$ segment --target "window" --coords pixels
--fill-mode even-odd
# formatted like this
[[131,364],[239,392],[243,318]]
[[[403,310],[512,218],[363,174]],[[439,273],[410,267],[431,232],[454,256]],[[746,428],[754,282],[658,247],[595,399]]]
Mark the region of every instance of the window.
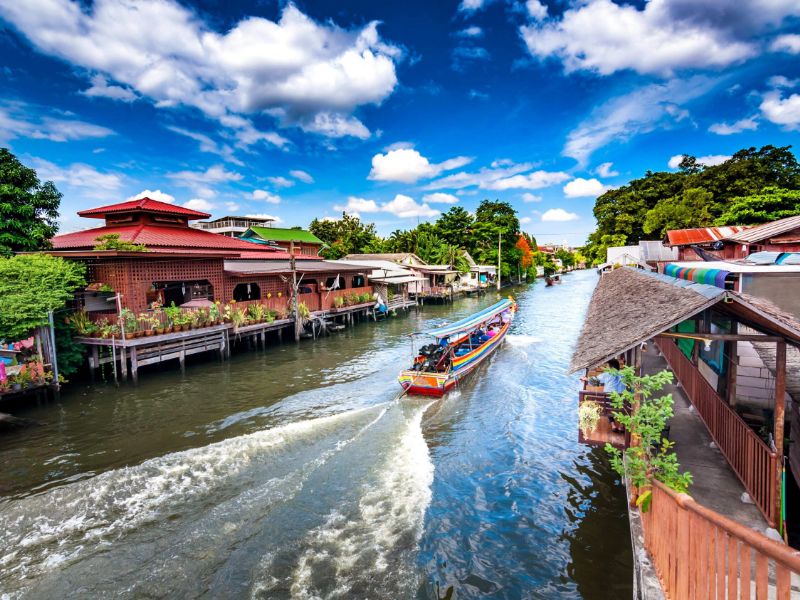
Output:
[[362,275],[355,275],[352,279],[352,287],[364,287],[365,285],[365,277]]
[[338,276],[334,276],[326,279],[325,285],[326,289],[337,289],[342,287],[343,282],[340,281]]
[[173,301],[177,307],[186,302],[197,299],[213,299],[213,287],[208,280],[200,280],[198,281],[181,281],[153,282],[150,288],[147,292],[147,300],[148,304],[156,300],[165,306],[169,306]]
[[259,285],[255,283],[241,283],[236,285],[233,291],[233,300],[237,301],[260,300],[261,298],[261,294]]

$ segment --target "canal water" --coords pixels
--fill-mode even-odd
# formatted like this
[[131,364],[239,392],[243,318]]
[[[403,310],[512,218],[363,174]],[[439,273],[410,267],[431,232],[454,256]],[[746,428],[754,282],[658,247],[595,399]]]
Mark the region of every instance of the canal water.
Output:
[[597,276],[592,272],[577,272],[550,289],[539,284],[515,290],[520,310],[505,343],[464,385],[441,400],[401,398],[395,376],[413,355],[409,332],[469,314],[497,299],[496,295],[458,300],[451,306],[433,306],[384,322],[364,324],[316,342],[290,343],[235,355],[230,361],[197,360],[181,375],[177,368],[143,373],[138,387],[110,383],[72,384],[60,401],[15,411],[37,425],[0,436],[0,598],[120,597],[125,598],[577,598],[631,598],[632,566],[624,496],[602,451],[577,444],[577,378],[565,372]]

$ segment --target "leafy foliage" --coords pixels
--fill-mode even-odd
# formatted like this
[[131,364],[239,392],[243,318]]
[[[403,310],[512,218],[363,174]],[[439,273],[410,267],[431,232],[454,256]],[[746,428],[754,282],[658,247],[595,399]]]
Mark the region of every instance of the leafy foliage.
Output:
[[77,333],[74,327],[68,319],[62,318],[54,318],[56,350],[59,374],[67,377],[77,372],[83,363],[87,348],[84,344],[81,344],[74,341],[74,337]]
[[365,224],[357,217],[343,213],[341,219],[335,220],[325,220],[315,219],[310,223],[309,230],[326,244],[319,254],[325,259],[338,259],[353,253],[370,253],[382,251],[382,243],[376,232],[374,224]]
[[[690,472],[681,472],[673,448],[674,444],[661,436],[673,413],[673,400],[671,394],[654,397],[661,388],[672,381],[672,372],[665,370],[653,375],[637,376],[633,368],[629,366],[619,370],[612,370],[608,372],[620,374],[627,390],[622,393],[610,393],[612,404],[615,409],[614,418],[628,430],[637,443],[623,452],[606,443],[606,450],[610,453],[612,466],[622,476],[627,476],[635,486],[644,492],[640,497],[644,503],[648,502],[650,481],[654,478],[678,492],[686,492],[693,479]],[[625,410],[626,406],[635,407],[629,412]]]
[[52,182],[41,183],[34,169],[25,167],[7,148],[0,148],[0,256],[7,256],[14,252],[23,251],[33,251],[43,248],[49,247],[49,241],[58,231],[58,210],[62,195]]
[[85,285],[85,268],[83,264],[47,255],[37,254],[33,255],[20,255],[9,258],[0,258],[0,338],[15,340],[27,337],[36,326],[43,325],[48,321],[47,314],[49,310],[56,310],[62,307],[73,298],[75,290]]
[[[661,239],[668,229],[708,226],[715,223],[735,224],[736,217],[748,215],[746,203],[739,209],[728,212],[735,205],[742,205],[742,199],[767,194],[767,189],[800,190],[800,166],[790,148],[767,145],[759,149],[751,148],[740,150],[722,164],[708,167],[699,164],[694,156],[685,156],[678,172],[647,172],[645,176],[601,195],[595,203],[594,212],[598,227],[589,237],[589,243],[585,250],[587,257],[595,263],[605,262],[607,247],[613,246],[635,245],[642,239]],[[753,219],[760,219],[758,201],[754,200]],[[784,204],[778,203],[775,211],[790,210]],[[763,209],[762,216],[776,214]]]
[[146,252],[148,248],[143,244],[139,244],[127,241],[121,240],[119,234],[113,234],[109,233],[100,236],[94,239],[98,243],[94,246],[94,250],[113,250],[131,252]]
[[775,187],[767,187],[760,193],[734,199],[720,216],[715,221],[715,225],[747,225],[764,223],[800,214],[800,190],[792,190]]

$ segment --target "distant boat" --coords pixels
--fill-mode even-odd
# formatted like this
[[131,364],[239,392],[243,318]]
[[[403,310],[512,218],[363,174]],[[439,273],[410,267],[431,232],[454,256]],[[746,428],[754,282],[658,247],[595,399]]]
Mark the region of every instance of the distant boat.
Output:
[[554,275],[545,277],[545,283],[548,287],[553,285],[562,283],[562,281],[560,275],[556,274]]
[[501,301],[469,317],[447,325],[415,334],[431,336],[437,341],[421,347],[411,369],[403,370],[398,377],[399,384],[411,395],[442,396],[470,373],[493,352],[500,346],[512,322],[517,309],[516,303],[510,298]]

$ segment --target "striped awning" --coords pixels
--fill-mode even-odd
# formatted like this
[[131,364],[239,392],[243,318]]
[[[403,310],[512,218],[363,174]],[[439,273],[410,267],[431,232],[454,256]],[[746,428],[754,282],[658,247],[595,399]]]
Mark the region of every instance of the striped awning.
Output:
[[418,332],[418,334],[428,335],[440,338],[463,335],[475,329],[482,324],[511,307],[513,302],[509,299],[504,299],[489,307],[481,311],[459,321],[436,328]]
[[730,274],[730,271],[719,269],[692,268],[684,267],[678,264],[670,263],[665,266],[664,273],[669,276],[677,278],[715,286],[724,290],[726,277]]

